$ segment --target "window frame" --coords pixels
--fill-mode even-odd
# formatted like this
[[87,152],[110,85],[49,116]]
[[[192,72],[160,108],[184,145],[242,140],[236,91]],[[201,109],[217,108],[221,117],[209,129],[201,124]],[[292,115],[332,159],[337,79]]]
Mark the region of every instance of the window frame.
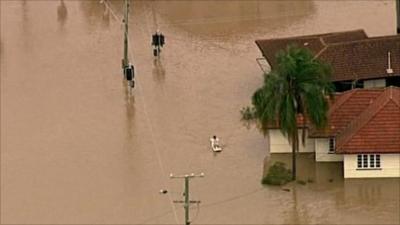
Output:
[[356,161],[356,170],[381,170],[381,154],[357,154]]
[[336,149],[336,142],[334,137],[330,137],[328,141],[328,154],[334,154]]

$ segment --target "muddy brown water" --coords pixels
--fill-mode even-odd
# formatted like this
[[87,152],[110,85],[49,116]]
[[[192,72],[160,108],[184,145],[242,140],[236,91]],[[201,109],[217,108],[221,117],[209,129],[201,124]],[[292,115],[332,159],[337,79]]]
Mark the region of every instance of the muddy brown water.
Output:
[[[392,224],[400,222],[399,179],[342,180],[341,164],[315,163],[306,156],[299,169],[306,179],[312,176],[313,184],[289,186],[289,192],[273,187],[264,187],[260,184],[264,159],[268,155],[267,140],[254,128],[249,130],[240,123],[239,109],[248,104],[252,93],[262,83],[262,75],[255,61],[260,54],[254,43],[255,39],[311,34],[363,28],[371,36],[395,34],[395,3],[391,1],[133,1],[130,22],[130,57],[136,67],[137,86],[130,95],[122,78],[120,67],[122,54],[122,26],[119,20],[122,16],[122,1],[108,1],[109,8],[97,1],[42,1],[4,0],[0,2],[1,14],[1,224],[168,224],[183,223],[183,205],[170,203],[174,199],[182,199],[183,180],[169,180],[169,173],[179,174],[204,172],[207,176],[191,180],[191,198],[202,201],[199,208],[194,204],[191,209],[192,224],[275,224],[290,223],[347,224]],[[166,45],[159,62],[153,59],[149,38],[158,27],[166,36]],[[226,149],[218,156],[210,152],[208,138],[214,134],[220,136]],[[161,195],[157,192],[162,188],[170,190],[168,195]]]

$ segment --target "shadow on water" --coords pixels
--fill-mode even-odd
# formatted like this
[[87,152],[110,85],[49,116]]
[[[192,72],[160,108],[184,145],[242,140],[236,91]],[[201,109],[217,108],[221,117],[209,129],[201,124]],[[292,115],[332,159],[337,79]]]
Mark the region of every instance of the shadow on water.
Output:
[[68,14],[67,8],[65,4],[64,0],[60,0],[60,4],[57,8],[57,19],[60,24],[61,28],[63,28],[66,22]]

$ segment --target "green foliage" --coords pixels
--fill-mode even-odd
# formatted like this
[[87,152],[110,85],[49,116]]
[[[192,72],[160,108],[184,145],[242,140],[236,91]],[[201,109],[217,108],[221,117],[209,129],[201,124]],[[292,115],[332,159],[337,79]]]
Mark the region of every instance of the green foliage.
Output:
[[242,117],[243,120],[246,121],[250,121],[254,119],[254,113],[250,107],[243,107],[241,111]]
[[[285,51],[282,51],[277,54],[277,66],[270,72],[264,75],[264,82],[263,86],[256,90],[252,97],[252,106],[242,109],[242,119],[246,121],[254,121],[258,126],[264,135],[268,132],[268,128],[272,124],[278,124],[283,135],[287,137],[292,144],[292,151],[294,155],[298,150],[298,131],[297,116],[301,115],[306,119],[310,121],[312,125],[318,128],[323,128],[327,122],[328,101],[327,96],[332,96],[334,89],[329,77],[331,73],[330,66],[314,58],[313,54],[308,49],[296,47],[292,45],[287,47]],[[293,178],[295,178],[295,157],[293,163]],[[305,133],[304,131],[302,139],[304,145],[305,139]]]
[[287,47],[286,51],[282,51],[277,54],[277,68],[264,75],[264,85],[254,93],[252,99],[252,106],[242,109],[242,120],[256,120],[260,125],[261,131],[266,132],[271,123],[279,122],[282,133],[290,139],[293,134],[297,133],[296,115],[301,114],[307,116],[313,125],[320,128],[325,126],[327,121],[326,113],[328,109],[328,102],[326,96],[331,96],[334,89],[329,77],[331,72],[330,66],[316,59],[308,49],[296,47],[292,45]]
[[277,185],[282,185],[287,183],[291,181],[292,180],[291,176],[291,172],[290,170],[286,168],[285,164],[282,162],[275,162],[268,170],[268,172],[266,176],[262,179],[262,184]]

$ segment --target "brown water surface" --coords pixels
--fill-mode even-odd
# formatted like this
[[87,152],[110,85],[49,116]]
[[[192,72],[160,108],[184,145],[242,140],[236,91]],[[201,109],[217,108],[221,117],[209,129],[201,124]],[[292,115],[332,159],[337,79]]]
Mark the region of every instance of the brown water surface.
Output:
[[[353,180],[343,181],[341,166],[336,164],[313,164],[311,159],[302,170],[313,174],[315,182],[302,186],[296,185],[288,192],[272,187],[261,187],[264,157],[268,155],[267,142],[256,129],[246,129],[240,122],[240,108],[249,104],[250,97],[262,81],[262,74],[254,59],[261,55],[254,43],[255,39],[320,33],[362,28],[371,36],[395,34],[395,1],[133,1],[130,22],[130,58],[136,67],[137,86],[130,95],[122,78],[120,66],[122,54],[122,1],[107,1],[107,5],[94,1],[45,1],[1,0],[0,70],[1,78],[1,224],[166,224],[183,223],[183,207],[172,203],[172,199],[182,199],[183,180],[169,180],[169,174],[196,173],[205,172],[206,176],[191,181],[191,198],[201,200],[200,208],[193,206],[190,213],[194,224],[280,224],[284,223],[353,224],[388,224],[399,223],[399,179]],[[167,37],[160,61],[153,60],[150,37],[158,27]],[[208,138],[214,134],[220,136],[225,145],[224,151],[217,155],[210,152]],[[171,191],[166,195],[157,194],[162,187]]]

